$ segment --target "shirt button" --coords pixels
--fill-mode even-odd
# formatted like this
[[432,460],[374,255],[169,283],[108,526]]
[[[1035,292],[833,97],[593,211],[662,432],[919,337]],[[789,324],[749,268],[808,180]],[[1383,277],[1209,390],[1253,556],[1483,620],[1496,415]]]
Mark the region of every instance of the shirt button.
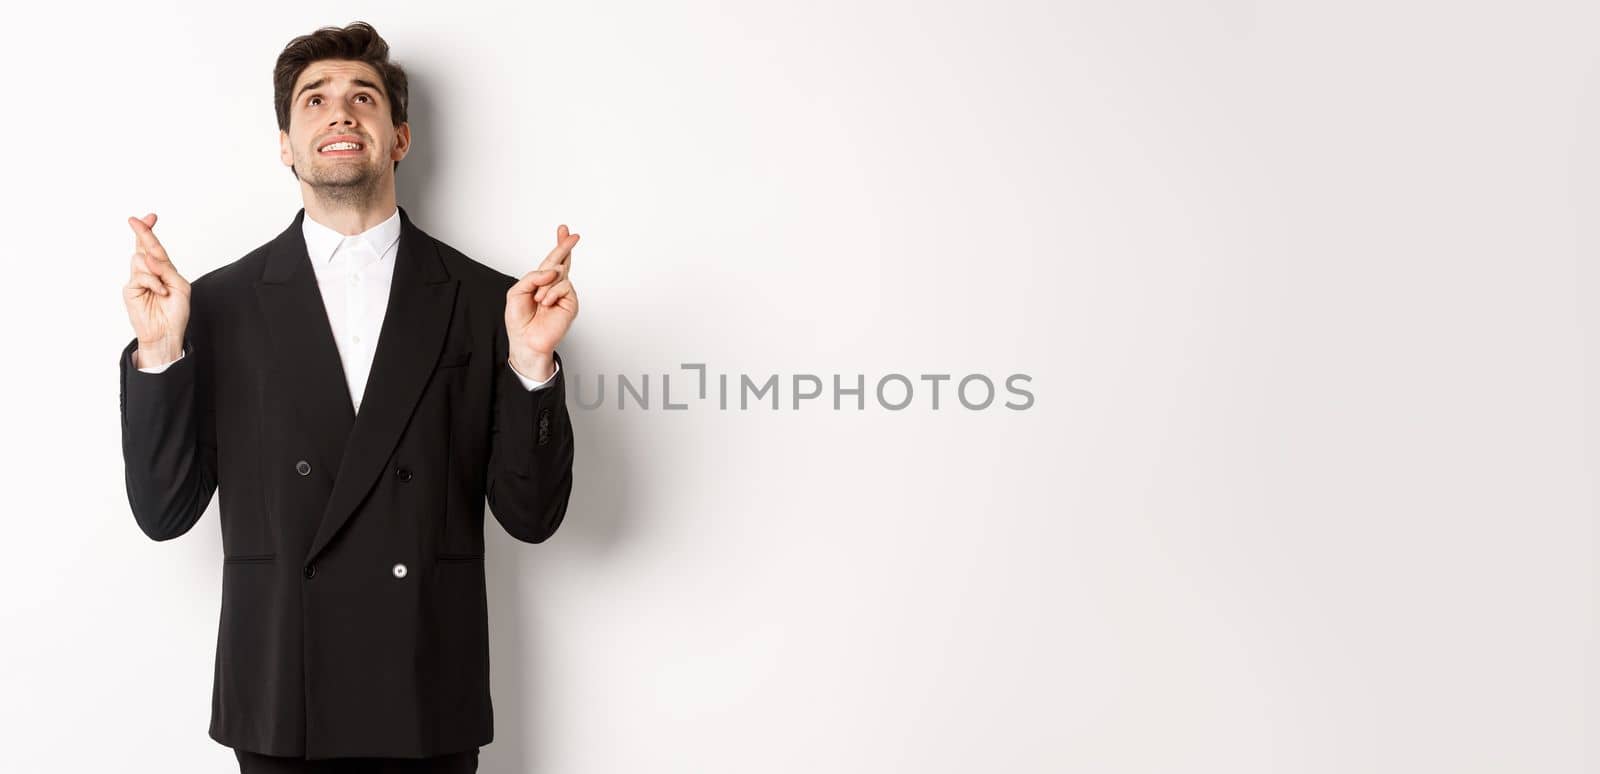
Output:
[[391,570],[395,578],[404,578],[407,573],[406,565],[402,563],[396,563]]
[[298,460],[295,465],[295,469],[297,473],[303,476],[309,475],[311,468],[310,463],[304,460]]
[[355,343],[359,343],[360,341],[360,336],[358,335],[352,335],[352,342]]
[[352,285],[355,285],[359,283],[359,275],[351,275],[348,282]]
[[309,579],[314,578],[315,570],[313,565],[306,565],[303,569],[303,574],[304,578]]

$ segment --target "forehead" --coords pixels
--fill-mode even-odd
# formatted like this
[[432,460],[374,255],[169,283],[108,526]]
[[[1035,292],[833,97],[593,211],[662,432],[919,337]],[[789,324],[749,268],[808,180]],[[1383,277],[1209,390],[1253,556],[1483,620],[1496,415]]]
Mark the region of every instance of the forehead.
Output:
[[335,87],[348,86],[353,79],[360,79],[381,84],[382,80],[376,69],[364,62],[349,60],[319,60],[308,65],[297,78],[294,88],[296,95],[305,84],[321,79],[326,79],[329,85]]

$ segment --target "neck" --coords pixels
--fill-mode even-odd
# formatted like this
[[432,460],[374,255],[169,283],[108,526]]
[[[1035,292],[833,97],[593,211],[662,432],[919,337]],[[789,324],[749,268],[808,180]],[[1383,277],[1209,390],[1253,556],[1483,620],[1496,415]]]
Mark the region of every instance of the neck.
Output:
[[308,217],[346,236],[360,234],[391,217],[397,209],[395,189],[392,183],[371,189],[342,186],[311,186],[301,181],[303,203]]

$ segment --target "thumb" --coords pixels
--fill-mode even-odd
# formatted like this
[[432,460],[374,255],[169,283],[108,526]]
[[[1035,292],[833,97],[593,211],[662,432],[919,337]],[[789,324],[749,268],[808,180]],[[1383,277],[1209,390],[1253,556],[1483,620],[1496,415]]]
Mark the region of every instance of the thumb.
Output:
[[533,293],[538,287],[548,283],[554,274],[554,270],[548,269],[537,269],[527,273],[508,289],[508,296],[513,296]]

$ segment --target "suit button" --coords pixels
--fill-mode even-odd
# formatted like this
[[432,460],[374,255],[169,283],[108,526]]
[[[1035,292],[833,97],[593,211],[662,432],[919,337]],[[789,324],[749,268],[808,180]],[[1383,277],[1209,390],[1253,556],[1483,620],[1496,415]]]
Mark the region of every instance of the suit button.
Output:
[[403,467],[397,467],[394,472],[397,478],[398,478],[403,482],[410,482],[414,476],[409,469]]
[[395,578],[404,578],[407,573],[407,567],[402,563],[396,563],[391,570]]
[[300,460],[295,465],[295,469],[300,475],[304,476],[309,475],[311,468],[310,464],[304,460]]
[[309,579],[314,578],[315,570],[313,565],[306,565],[303,569],[303,574],[304,578]]

